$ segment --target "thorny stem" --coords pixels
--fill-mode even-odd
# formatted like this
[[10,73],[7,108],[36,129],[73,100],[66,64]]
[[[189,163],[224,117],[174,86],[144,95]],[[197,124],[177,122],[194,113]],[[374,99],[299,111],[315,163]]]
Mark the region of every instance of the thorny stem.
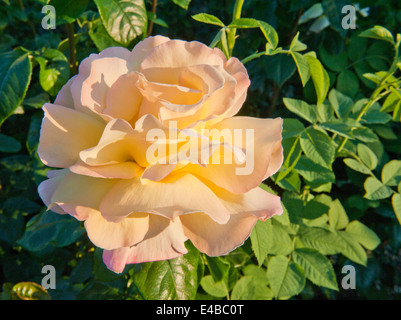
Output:
[[66,24],[67,33],[69,46],[69,58],[70,72],[71,76],[77,74],[78,69],[77,71],[76,52],[75,40],[74,31],[74,27],[73,23],[70,23]]
[[[154,15],[156,14],[157,2],[157,0],[153,0],[152,2],[152,6],[151,11]],[[153,28],[154,22],[152,21],[150,21],[149,26],[147,32],[147,36],[151,36]]]

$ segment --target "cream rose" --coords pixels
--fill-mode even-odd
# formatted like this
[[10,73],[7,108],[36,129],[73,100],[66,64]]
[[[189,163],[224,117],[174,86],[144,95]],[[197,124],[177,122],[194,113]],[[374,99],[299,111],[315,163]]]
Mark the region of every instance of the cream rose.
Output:
[[[278,171],[283,161],[281,141],[282,120],[245,117],[233,117],[245,101],[249,80],[245,66],[235,58],[227,59],[219,49],[212,49],[201,43],[175,40],[160,36],[146,38],[131,51],[117,47],[109,48],[82,61],[77,75],[70,79],[57,96],[53,104],[45,104],[38,153],[42,161],[48,166],[62,169],[49,171],[47,179],[39,185],[39,193],[44,203],[54,212],[71,215],[84,223],[89,239],[97,246],[104,249],[103,257],[106,265],[115,272],[122,272],[126,264],[169,259],[186,253],[185,241],[189,239],[201,251],[210,256],[224,255],[239,246],[246,240],[257,220],[264,220],[282,212],[280,199],[258,187],[262,181]],[[239,170],[246,168],[250,160],[252,165],[241,174]]]

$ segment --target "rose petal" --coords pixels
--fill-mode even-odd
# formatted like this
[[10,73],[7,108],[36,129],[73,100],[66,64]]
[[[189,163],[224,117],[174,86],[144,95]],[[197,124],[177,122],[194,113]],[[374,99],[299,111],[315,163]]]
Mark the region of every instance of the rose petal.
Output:
[[80,151],[92,147],[97,144],[104,128],[104,123],[93,118],[84,113],[68,108],[47,103],[42,107],[45,113],[41,128],[39,145],[38,149],[38,153],[43,163],[49,166],[54,167],[66,168],[76,162]]
[[154,36],[148,37],[142,41],[141,41],[133,48],[132,52],[131,59],[129,59],[130,65],[131,65],[133,70],[139,70],[140,65],[145,57],[146,57],[153,48],[156,47],[165,42],[170,41],[171,40],[167,37],[156,35],[158,36]]
[[62,181],[64,177],[68,174],[68,169],[63,169],[61,170],[52,170],[48,172],[49,179],[43,181],[39,184],[38,188],[38,192],[41,199],[48,209],[60,214],[66,214],[63,209],[56,205],[52,204],[51,200],[56,189]]
[[86,113],[93,113],[98,114],[107,121],[111,119],[110,116],[102,114],[106,101],[106,94],[108,90],[112,85],[120,76],[132,71],[132,68],[127,61],[131,59],[132,53],[127,49],[120,47],[111,47],[102,51],[98,54],[93,54],[82,61],[79,67],[79,72],[75,79],[71,85],[71,90],[74,101],[75,108]]
[[55,100],[54,103],[56,105],[65,106],[63,107],[74,109],[74,102],[71,91],[71,86],[73,82],[76,78],[76,76],[73,76],[61,89],[57,95]]
[[129,247],[143,240],[149,229],[149,214],[143,213],[133,213],[119,222],[110,222],[103,218],[100,212],[93,211],[88,216],[84,224],[89,238],[95,246],[105,249],[111,250],[123,247]]
[[73,173],[68,173],[59,182],[57,187],[52,195],[50,203],[60,206],[65,211],[79,220],[83,220],[87,219],[90,213],[99,210],[99,204],[104,196],[118,180],[112,179],[107,179],[95,178],[82,175],[78,175]]
[[76,163],[69,168],[71,172],[82,175],[85,175],[94,177],[105,178],[126,179],[130,179],[141,176],[143,170],[134,162],[128,161],[115,164],[111,164],[102,166],[90,166],[79,159]]
[[[281,165],[283,160],[281,141],[282,122],[282,118],[270,119],[260,119],[248,117],[233,117],[220,122],[210,129],[209,134],[212,136],[217,134],[222,136],[224,141],[241,149],[245,150],[246,155],[245,164],[236,163],[232,157],[231,165],[225,157],[227,154],[222,157],[213,158],[214,154],[205,167],[190,164],[184,170],[203,177],[211,181],[217,185],[234,193],[244,193],[258,186],[261,182],[272,174],[276,172]],[[225,148],[223,152],[229,152],[229,149]],[[247,142],[247,134],[250,138]],[[223,149],[216,151],[221,153]],[[208,135],[205,130],[205,135]]]
[[197,213],[179,216],[183,226],[185,234],[200,251],[205,253],[210,256],[219,256],[227,253],[242,245],[249,236],[254,226],[258,219],[263,220],[282,213],[282,208],[280,202],[280,198],[265,191],[260,188],[256,188],[252,190],[240,195],[231,194],[220,189],[217,193],[231,214],[230,219],[226,224],[218,224],[202,213]]
[[104,114],[108,114],[114,118],[119,118],[124,119],[130,122],[138,112],[142,101],[142,96],[139,90],[137,89],[136,84],[138,80],[138,75],[133,72],[126,75],[123,75],[116,80],[111,86],[106,95],[106,107],[103,111]]
[[130,180],[124,180],[120,181],[104,196],[100,206],[100,210],[102,214],[107,220],[114,221],[119,221],[132,212],[146,212],[161,215],[167,218],[172,219],[180,215],[196,212],[205,212],[215,221],[219,223],[226,223],[229,218],[229,214],[219,200],[211,190],[197,178],[190,174],[177,175],[159,182],[135,178]]
[[[125,247],[114,250],[104,250],[103,255],[104,262],[109,269],[117,273],[121,273],[124,269],[126,264],[139,263],[172,259],[187,253],[187,250],[184,243],[187,239],[183,232],[181,222],[177,219],[169,223],[169,225],[161,232],[152,234],[146,237],[143,241],[136,245],[131,247]],[[164,224],[166,219],[153,217],[150,222],[150,226],[154,226],[161,223]]]
[[180,74],[183,68],[190,66],[202,64],[206,64],[214,66],[222,66],[224,62],[220,55],[214,53],[213,49],[197,41],[188,42],[180,40],[170,40],[156,47],[145,57],[140,66],[140,72],[144,74],[149,81],[173,84],[178,84]]

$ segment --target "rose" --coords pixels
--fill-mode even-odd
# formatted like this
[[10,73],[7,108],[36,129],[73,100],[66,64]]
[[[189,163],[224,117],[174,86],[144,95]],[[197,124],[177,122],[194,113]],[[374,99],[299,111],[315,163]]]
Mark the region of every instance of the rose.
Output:
[[[53,104],[45,104],[38,151],[40,158],[46,165],[62,169],[48,171],[48,179],[41,183],[38,190],[43,202],[54,212],[70,215],[83,222],[89,238],[95,245],[104,249],[103,258],[108,268],[116,272],[122,272],[126,264],[169,259],[186,253],[185,241],[189,238],[200,251],[212,256],[222,255],[233,250],[246,240],[258,219],[264,220],[282,212],[280,198],[259,188],[260,183],[278,170],[283,160],[281,141],[282,120],[245,117],[233,117],[243,105],[250,82],[245,67],[235,58],[227,59],[219,49],[212,49],[198,42],[188,42],[157,36],[148,38],[136,45],[132,52],[123,48],[113,47],[91,55],[80,63],[79,73],[67,82],[57,96]],[[249,172],[238,174],[245,167]],[[211,159],[225,160],[216,162]]]

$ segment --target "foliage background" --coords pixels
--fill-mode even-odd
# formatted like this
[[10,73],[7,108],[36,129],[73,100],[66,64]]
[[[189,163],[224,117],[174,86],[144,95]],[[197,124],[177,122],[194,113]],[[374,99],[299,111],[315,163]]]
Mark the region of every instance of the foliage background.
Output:
[[[52,101],[63,84],[76,72],[77,63],[89,55],[110,46],[122,45],[130,49],[150,32],[186,40],[196,40],[224,48],[224,38],[215,37],[222,21],[226,27],[232,23],[236,0],[162,0],[157,1],[125,0],[49,1],[56,9],[56,29],[44,30],[42,26],[44,0],[0,0],[0,279],[2,299],[319,299],[401,299],[401,160],[401,97],[399,87],[399,71],[395,62],[397,34],[401,29],[401,3],[397,0],[354,1],[336,0],[246,0],[240,16],[257,20],[237,22],[237,38],[232,55],[245,60],[251,81],[248,98],[240,114],[262,117],[281,117],[285,119],[283,138],[286,160],[281,171],[262,186],[282,197],[285,213],[280,217],[257,224],[250,238],[241,247],[224,257],[211,258],[199,253],[188,241],[189,253],[181,258],[127,267],[121,276],[109,271],[102,262],[102,252],[89,241],[81,224],[73,218],[47,212],[37,194],[37,186],[46,176],[46,169],[36,155],[44,102]],[[348,3],[370,10],[357,12],[357,30],[341,29],[341,8]],[[42,284],[42,266],[51,264],[57,269],[57,288],[46,291],[33,283]],[[343,265],[353,265],[356,269],[356,290],[344,290],[341,286]],[[366,33],[364,38],[357,34],[379,24],[392,33]],[[267,23],[268,37],[254,27],[259,20]],[[108,27],[116,18],[129,27],[112,30]],[[279,38],[278,45],[288,51],[275,54],[274,34]],[[220,18],[217,22],[210,17],[198,13],[207,13]],[[257,59],[246,59],[257,51]],[[315,51],[317,59],[305,52]],[[369,110],[362,110],[370,102]]]

